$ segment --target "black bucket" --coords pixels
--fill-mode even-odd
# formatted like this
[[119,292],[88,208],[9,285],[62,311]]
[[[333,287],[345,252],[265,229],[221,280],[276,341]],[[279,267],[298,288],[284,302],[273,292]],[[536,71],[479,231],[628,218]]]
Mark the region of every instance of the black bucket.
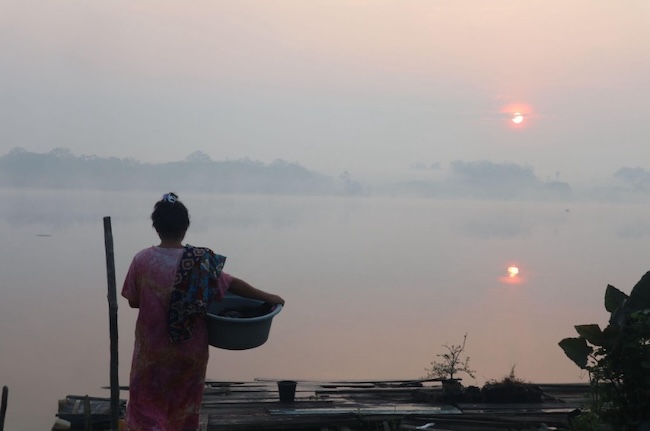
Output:
[[289,403],[294,402],[295,398],[295,394],[297,382],[289,380],[277,381],[280,401]]

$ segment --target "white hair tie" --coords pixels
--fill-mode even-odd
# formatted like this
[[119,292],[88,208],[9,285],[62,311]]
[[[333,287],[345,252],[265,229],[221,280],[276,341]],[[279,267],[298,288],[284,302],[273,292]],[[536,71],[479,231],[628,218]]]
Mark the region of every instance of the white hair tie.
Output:
[[162,198],[162,201],[168,202],[174,204],[172,203],[176,203],[178,199],[178,197],[176,194],[169,192],[171,193],[164,194]]

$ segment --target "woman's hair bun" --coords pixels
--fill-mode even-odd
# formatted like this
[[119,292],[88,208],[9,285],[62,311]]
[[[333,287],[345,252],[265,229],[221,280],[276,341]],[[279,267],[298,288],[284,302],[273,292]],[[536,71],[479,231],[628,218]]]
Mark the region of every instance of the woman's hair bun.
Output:
[[153,226],[160,235],[165,237],[172,238],[181,237],[188,228],[190,223],[188,211],[184,204],[180,201],[175,193],[170,192],[163,195],[160,201],[156,202],[154,209],[151,215]]

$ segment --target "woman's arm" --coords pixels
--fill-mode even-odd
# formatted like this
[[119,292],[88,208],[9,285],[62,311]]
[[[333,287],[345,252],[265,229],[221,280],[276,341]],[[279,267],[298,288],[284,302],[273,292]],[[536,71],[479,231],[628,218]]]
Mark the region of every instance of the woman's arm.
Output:
[[237,295],[248,298],[260,300],[272,304],[280,304],[284,305],[285,301],[280,296],[257,289],[239,278],[233,277],[229,287],[229,291]]

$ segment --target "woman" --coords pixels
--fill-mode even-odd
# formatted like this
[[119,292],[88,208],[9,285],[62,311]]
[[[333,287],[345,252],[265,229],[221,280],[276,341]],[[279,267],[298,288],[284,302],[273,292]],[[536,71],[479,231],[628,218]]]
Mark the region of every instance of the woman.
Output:
[[155,206],[151,216],[154,227],[160,238],[160,244],[145,249],[136,254],[127,273],[122,292],[131,307],[139,309],[135,332],[135,343],[130,377],[129,396],[124,428],[130,431],[182,431],[197,430],[209,349],[205,316],[206,308],[213,299],[220,300],[227,291],[243,296],[274,304],[285,304],[281,297],[257,289],[245,282],[221,271],[226,257],[217,255],[209,249],[181,244],[190,223],[188,211],[174,193],[167,193]]

